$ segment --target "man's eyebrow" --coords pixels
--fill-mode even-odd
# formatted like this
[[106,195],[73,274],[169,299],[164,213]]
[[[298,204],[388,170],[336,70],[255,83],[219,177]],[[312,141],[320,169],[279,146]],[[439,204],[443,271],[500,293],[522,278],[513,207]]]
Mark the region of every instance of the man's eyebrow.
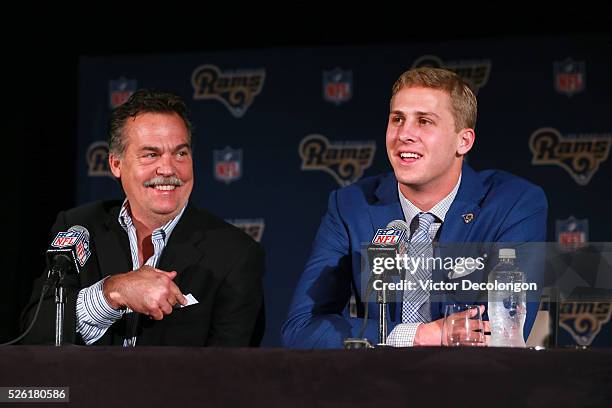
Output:
[[418,111],[414,113],[419,116],[434,116],[438,118],[440,117],[439,115],[433,112]]
[[174,152],[176,152],[185,148],[191,150],[191,147],[189,143],[184,143],[179,145],[174,148]]
[[[162,149],[158,147],[154,146],[147,146],[145,145],[140,148],[141,151],[146,151],[161,152]],[[191,149],[191,147],[189,143],[183,143],[173,148],[173,152],[175,152],[184,149],[184,148]]]
[[[413,113],[418,116],[431,116],[439,118],[441,117],[437,114],[433,112],[419,111],[417,111]],[[390,112],[390,115],[400,115],[404,116],[407,114],[404,112],[399,110],[395,110]]]
[[160,148],[153,146],[143,146],[139,149],[142,151],[147,151],[160,152],[161,150]]

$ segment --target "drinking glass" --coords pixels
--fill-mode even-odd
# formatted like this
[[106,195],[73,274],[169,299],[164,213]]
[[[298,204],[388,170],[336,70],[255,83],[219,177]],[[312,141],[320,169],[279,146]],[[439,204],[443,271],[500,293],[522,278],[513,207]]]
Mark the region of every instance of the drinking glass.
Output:
[[479,305],[455,304],[450,304],[445,306],[445,311],[442,329],[441,342],[443,346],[485,346],[484,327]]

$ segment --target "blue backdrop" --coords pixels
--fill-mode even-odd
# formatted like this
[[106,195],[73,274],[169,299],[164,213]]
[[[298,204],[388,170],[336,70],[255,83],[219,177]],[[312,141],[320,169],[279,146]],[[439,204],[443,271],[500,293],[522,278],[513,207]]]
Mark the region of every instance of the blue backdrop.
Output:
[[515,38],[381,46],[265,49],[225,52],[152,55],[81,57],[79,71],[78,179],[77,192],[78,205],[92,200],[123,197],[121,190],[108,171],[106,138],[108,113],[138,88],[153,88],[175,92],[189,102],[194,126],[194,161],[196,180],[192,197],[194,203],[244,228],[264,245],[268,257],[265,281],[267,326],[263,346],[280,346],[280,331],[297,280],[307,258],[330,191],[370,175],[390,171],[385,148],[385,133],[392,85],[400,74],[412,66],[427,65],[451,68],[471,82],[477,92],[479,107],[475,147],[467,158],[474,169],[499,168],[517,174],[543,187],[549,199],[549,239],[567,242],[610,241],[610,165],[608,158],[612,140],[612,49],[609,39],[544,38]]

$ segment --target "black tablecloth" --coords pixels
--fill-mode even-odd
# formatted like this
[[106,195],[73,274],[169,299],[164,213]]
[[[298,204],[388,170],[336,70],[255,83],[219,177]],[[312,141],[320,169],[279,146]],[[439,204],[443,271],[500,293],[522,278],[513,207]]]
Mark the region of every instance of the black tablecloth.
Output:
[[353,407],[357,406],[416,407],[511,407],[612,406],[612,349],[553,349],[539,351],[524,349],[462,348],[437,348],[346,350],[229,349],[154,347],[127,349],[122,348],[69,346],[61,348],[37,346],[13,346],[0,349],[0,386],[70,386],[70,406],[97,407],[187,406],[216,407],[264,406],[269,407]]

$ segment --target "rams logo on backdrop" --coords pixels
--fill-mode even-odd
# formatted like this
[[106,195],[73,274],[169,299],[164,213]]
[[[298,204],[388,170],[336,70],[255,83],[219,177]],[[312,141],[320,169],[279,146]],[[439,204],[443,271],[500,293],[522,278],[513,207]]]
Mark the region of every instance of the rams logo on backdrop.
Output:
[[605,324],[609,322],[612,310],[612,302],[562,302],[560,306],[559,325],[569,333],[577,344],[583,346],[589,346]]
[[322,170],[333,176],[340,186],[346,186],[353,183],[363,176],[364,170],[370,167],[372,163],[376,149],[376,143],[373,141],[347,141],[330,143],[326,137],[318,134],[306,136],[301,142],[298,150],[302,160],[301,170]]
[[214,150],[213,155],[214,175],[216,179],[225,183],[228,184],[241,178],[242,176],[242,149],[233,149],[227,145],[223,150]]
[[353,84],[352,75],[352,71],[345,71],[339,68],[336,68],[330,71],[323,71],[323,96],[326,101],[334,103],[336,106],[348,101],[352,98],[352,90]]
[[565,220],[556,220],[556,239],[561,249],[568,251],[572,251],[584,247],[588,241],[589,224],[587,219],[577,219],[573,216],[571,216]]
[[585,87],[586,74],[585,63],[582,61],[573,61],[570,57],[565,60],[558,62],[554,62],[554,85],[557,92],[571,96],[576,93],[583,91]]
[[529,146],[533,154],[532,165],[557,165],[566,170],[579,185],[587,185],[593,176],[598,170],[601,163],[607,160],[612,142],[612,134],[603,134],[569,135],[565,138],[555,128],[540,128],[531,135],[529,142]]
[[488,82],[491,66],[490,60],[465,60],[444,62],[438,57],[434,55],[426,55],[418,58],[413,64],[412,68],[423,67],[444,68],[452,71],[457,74],[470,85],[473,92],[475,93]]
[[265,78],[265,69],[249,70],[238,70],[221,72],[217,66],[211,65],[201,65],[193,71],[191,79],[194,90],[193,98],[196,100],[215,99],[223,103],[235,117],[239,118],[243,116],[254,100],[255,96],[261,92]]
[[124,76],[116,80],[109,80],[109,101],[111,109],[115,108],[127,101],[132,94],[136,91],[137,87],[137,80],[127,79]]
[[113,177],[109,167],[108,156],[108,152],[109,150],[107,142],[103,141],[96,141],[89,145],[86,154],[86,158],[88,165],[88,176],[94,177],[105,176]]
[[239,228],[245,232],[253,238],[256,242],[260,242],[262,237],[265,226],[265,222],[264,219],[236,219],[232,220],[227,220],[225,221]]

